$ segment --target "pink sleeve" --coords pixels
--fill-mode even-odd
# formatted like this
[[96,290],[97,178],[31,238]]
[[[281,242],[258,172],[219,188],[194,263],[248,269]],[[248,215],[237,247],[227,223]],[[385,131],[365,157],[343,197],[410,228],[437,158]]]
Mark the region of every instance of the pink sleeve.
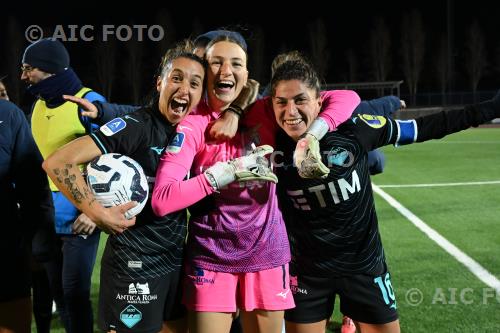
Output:
[[349,90],[332,90],[330,91],[325,91],[321,92],[322,102],[322,110],[319,116],[328,124],[330,132],[331,131],[350,118],[353,112],[360,102],[360,98],[356,92]]
[[[177,129],[178,136],[183,135],[182,141],[178,139],[174,145],[170,144],[161,158],[159,164],[156,175],[155,185],[152,196],[152,208],[154,213],[158,216],[163,216],[169,213],[183,209],[197,202],[213,192],[213,188],[211,187],[203,174],[197,176],[188,180],[184,180],[190,169],[195,156],[202,144],[204,128],[190,119],[186,118]],[[201,119],[197,115],[193,118]]]

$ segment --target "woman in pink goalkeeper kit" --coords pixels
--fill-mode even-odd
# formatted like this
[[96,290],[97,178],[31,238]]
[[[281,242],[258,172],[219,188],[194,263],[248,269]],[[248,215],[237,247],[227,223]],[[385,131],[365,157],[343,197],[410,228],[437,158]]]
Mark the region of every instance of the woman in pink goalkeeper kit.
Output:
[[[289,288],[288,264],[291,259],[287,235],[275,192],[276,177],[267,164],[266,154],[271,153],[277,128],[269,98],[257,101],[240,121],[240,128],[234,138],[221,142],[213,142],[206,138],[206,130],[237,97],[247,82],[248,75],[246,50],[241,43],[230,36],[222,36],[215,39],[207,46],[206,57],[208,62],[207,79],[207,98],[198,105],[196,115],[186,117],[177,128],[177,135],[167,148],[158,168],[152,202],[154,212],[161,216],[190,206],[191,215],[187,248],[185,288],[183,299],[189,310],[189,328],[191,333],[202,332],[229,332],[233,314],[239,308],[243,327],[245,332],[281,332],[284,310],[294,307],[294,303]],[[313,128],[313,135],[320,137],[349,117],[359,102],[358,94],[348,91],[332,91],[323,94],[323,104],[329,106]],[[293,125],[300,126],[300,118],[287,120]],[[192,178],[184,181],[189,172]],[[297,95],[297,104],[301,97]]]

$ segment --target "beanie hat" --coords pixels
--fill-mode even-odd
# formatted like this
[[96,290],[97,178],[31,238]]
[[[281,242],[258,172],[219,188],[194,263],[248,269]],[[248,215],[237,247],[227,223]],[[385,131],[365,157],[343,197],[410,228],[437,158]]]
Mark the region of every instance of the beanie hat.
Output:
[[227,36],[235,40],[239,43],[240,43],[246,53],[247,49],[247,44],[245,40],[241,34],[235,31],[225,30],[213,30],[215,31],[210,31],[198,36],[194,41],[194,45],[201,44],[206,44],[203,46],[205,46],[211,41],[216,38],[220,36]]
[[62,43],[55,39],[45,38],[47,39],[42,39],[28,46],[25,50],[23,55],[22,62],[28,64],[45,72],[55,74],[63,71],[70,66],[70,60],[68,52]]

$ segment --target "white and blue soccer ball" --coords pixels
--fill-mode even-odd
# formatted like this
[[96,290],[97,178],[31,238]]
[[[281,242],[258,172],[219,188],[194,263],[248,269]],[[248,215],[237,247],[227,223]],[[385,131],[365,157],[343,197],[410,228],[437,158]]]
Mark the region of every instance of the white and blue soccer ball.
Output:
[[137,201],[137,205],[125,213],[126,218],[129,219],[141,212],[147,202],[149,190],[147,178],[142,168],[139,163],[127,156],[114,153],[99,156],[87,165],[87,182],[95,198],[105,207],[110,207],[120,205],[132,201]]

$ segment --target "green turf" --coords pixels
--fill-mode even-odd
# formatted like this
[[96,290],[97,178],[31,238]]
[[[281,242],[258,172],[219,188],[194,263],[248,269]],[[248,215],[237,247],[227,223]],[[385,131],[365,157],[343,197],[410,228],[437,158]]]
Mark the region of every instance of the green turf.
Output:
[[[500,332],[500,296],[496,296],[489,288],[391,207],[382,198],[376,197],[376,202],[382,236],[396,291],[403,332]],[[500,279],[500,184],[490,185],[424,188],[382,188],[426,223]],[[406,184],[462,182],[500,180],[500,129],[474,129],[450,136],[444,140],[412,145],[395,149],[391,147],[383,148],[387,158],[385,173],[372,178],[376,184]],[[405,296],[413,287],[422,292],[423,302],[417,306],[411,306]]]

